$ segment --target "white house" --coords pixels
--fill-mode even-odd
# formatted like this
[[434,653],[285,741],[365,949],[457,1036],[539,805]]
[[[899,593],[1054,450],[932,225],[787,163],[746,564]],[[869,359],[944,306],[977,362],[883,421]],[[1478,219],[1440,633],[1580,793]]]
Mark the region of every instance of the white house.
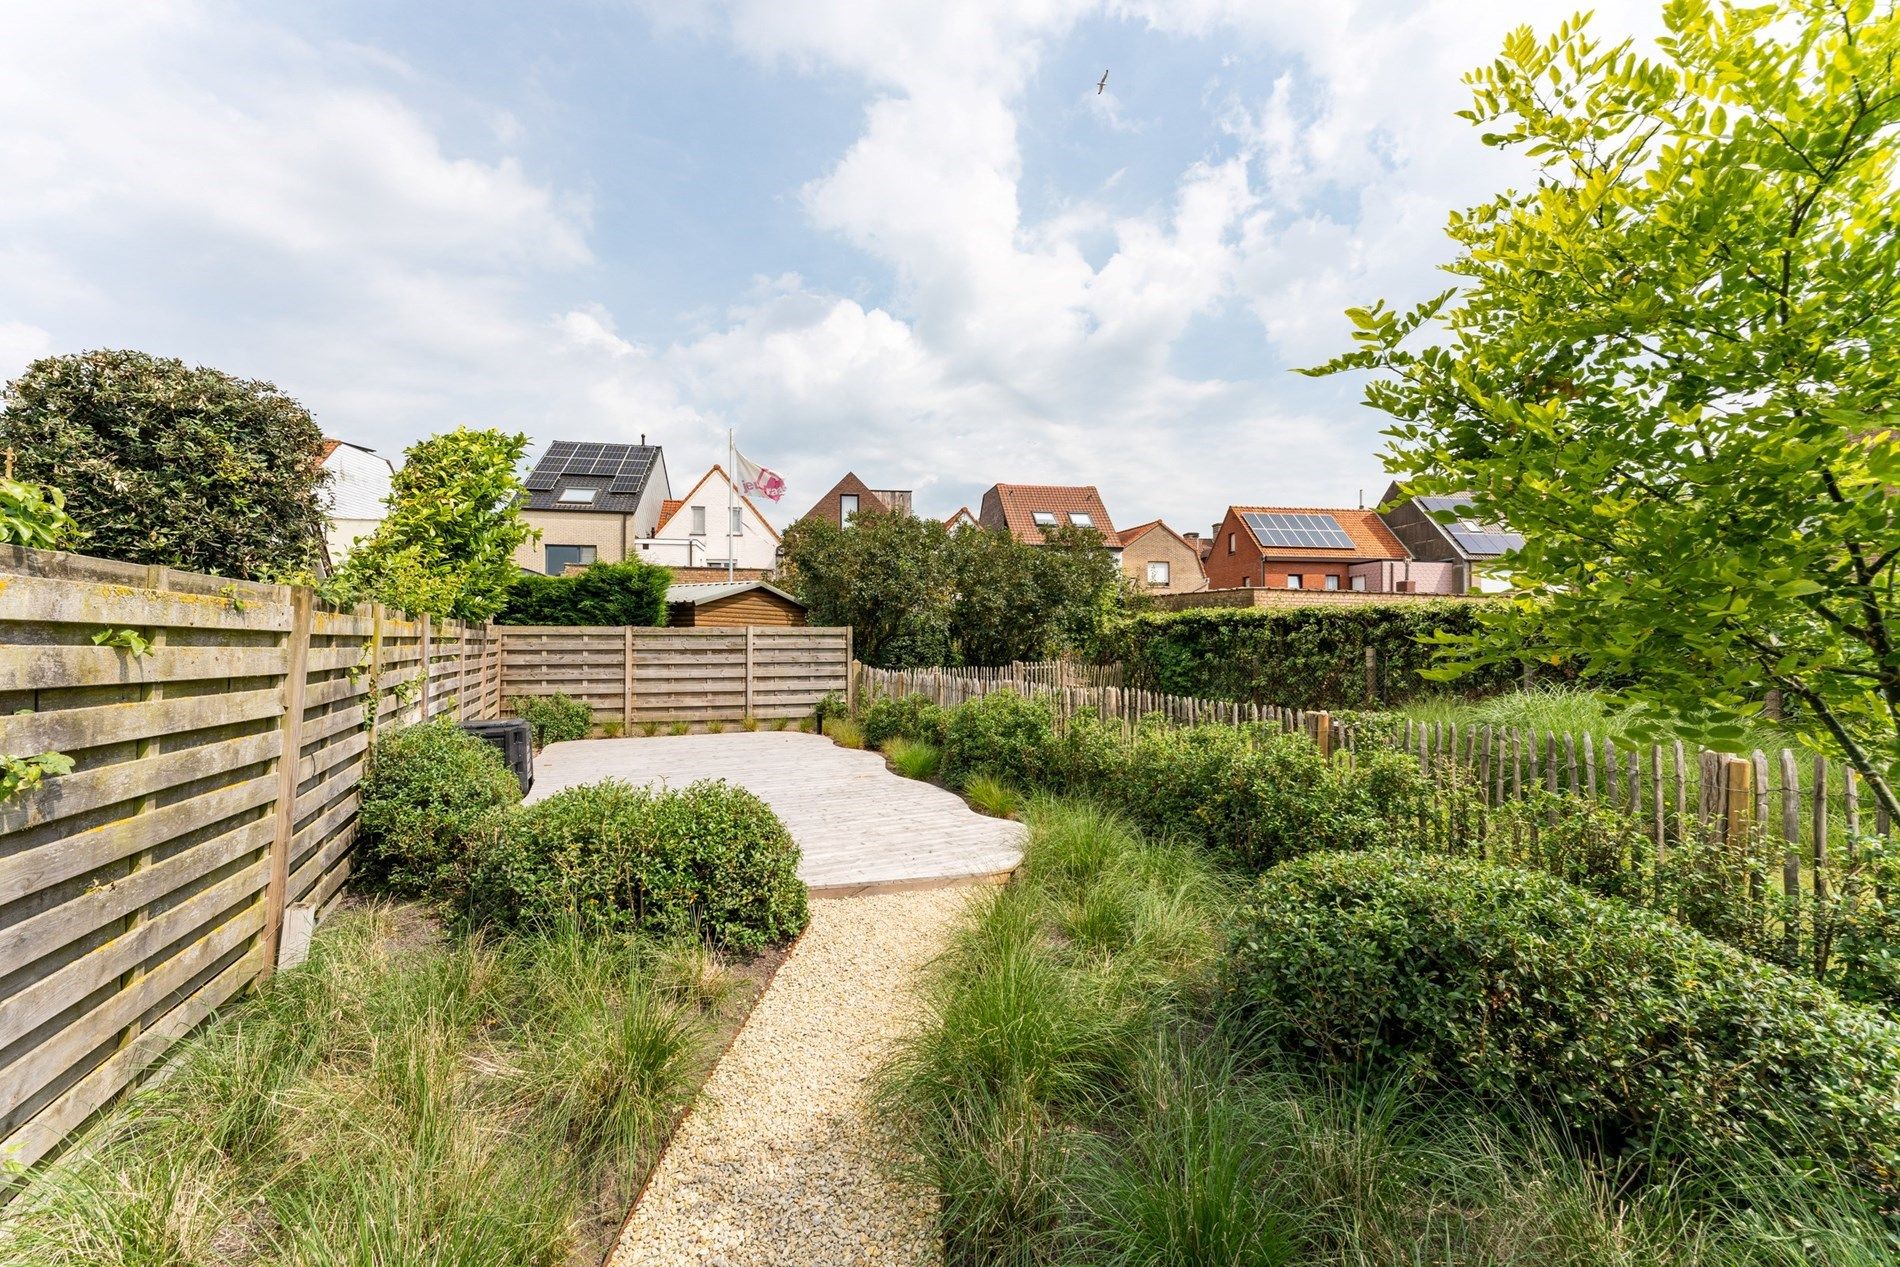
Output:
[[329,566],[339,565],[356,539],[372,534],[385,516],[395,468],[388,459],[368,448],[332,439],[324,439],[321,466],[331,476],[321,494],[325,519],[325,550]]
[[639,559],[664,566],[725,568],[730,560],[735,569],[769,571],[776,567],[780,535],[752,500],[736,490],[722,466],[715,464],[682,498],[665,500],[652,536],[637,541]]

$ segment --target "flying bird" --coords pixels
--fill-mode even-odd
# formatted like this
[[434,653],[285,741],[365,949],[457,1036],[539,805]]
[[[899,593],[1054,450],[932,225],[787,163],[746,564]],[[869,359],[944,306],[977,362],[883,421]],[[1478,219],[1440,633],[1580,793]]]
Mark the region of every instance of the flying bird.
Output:
[[1109,76],[1109,72],[1105,69],[1100,81],[1096,84],[1098,95],[1102,94]]

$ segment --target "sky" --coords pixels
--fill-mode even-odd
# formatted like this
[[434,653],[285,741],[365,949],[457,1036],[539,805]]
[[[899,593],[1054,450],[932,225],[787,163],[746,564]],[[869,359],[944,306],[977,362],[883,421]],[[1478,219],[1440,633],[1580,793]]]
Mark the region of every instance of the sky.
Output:
[[[785,524],[851,469],[875,487],[914,488],[919,512],[946,515],[995,482],[1096,484],[1119,525],[1159,518],[1203,532],[1230,503],[1353,506],[1384,491],[1380,416],[1360,404],[1363,381],[1294,374],[1350,346],[1347,305],[1418,300],[1446,286],[1446,213],[1532,178],[1524,159],[1480,144],[1460,80],[1522,22],[1550,31],[1574,6],[1538,0],[653,0],[421,3],[392,0],[0,0],[0,380],[45,354],[127,346],[274,383],[307,405],[326,434],[388,453],[454,425],[494,426],[551,439],[660,442],[677,492],[725,454],[726,434],[791,485],[772,517]],[[1651,34],[1656,0],[1595,4],[1600,35]]]

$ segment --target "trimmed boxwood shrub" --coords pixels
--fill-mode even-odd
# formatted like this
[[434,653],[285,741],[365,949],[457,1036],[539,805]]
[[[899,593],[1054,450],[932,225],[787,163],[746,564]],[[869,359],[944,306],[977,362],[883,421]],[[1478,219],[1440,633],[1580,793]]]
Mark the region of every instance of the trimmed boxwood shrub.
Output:
[[1038,786],[1049,746],[1054,736],[1054,712],[1047,701],[998,690],[958,706],[949,716],[944,735],[942,771],[946,783],[958,788],[972,775],[985,774],[1022,790]]
[[920,693],[899,698],[882,696],[870,702],[863,710],[860,721],[866,746],[881,749],[888,740],[897,738],[939,746],[943,743],[946,712],[932,700]]
[[808,919],[807,890],[795,874],[800,852],[772,811],[754,794],[721,781],[701,781],[677,791],[643,789],[610,780],[563,791],[509,814],[497,837],[483,849],[471,883],[469,911],[474,922],[487,925],[549,927],[571,919],[585,929],[640,930],[661,934],[697,933],[723,946],[750,952],[797,935]]
[[494,831],[499,813],[522,799],[519,784],[495,747],[460,730],[453,722],[442,720],[386,732],[377,739],[362,786],[356,864],[360,876],[398,895],[454,901],[464,892],[470,851],[479,838]]
[[1380,851],[1317,855],[1279,866],[1260,879],[1240,918],[1232,959],[1232,998],[1239,1009],[1294,1052],[1339,1064],[1397,1071],[1492,1097],[1530,1100],[1616,1149],[1717,1161],[1739,1145],[1834,1162],[1891,1199],[1900,1186],[1900,1026],[1878,1010],[1844,1002],[1834,991],[1755,960],[1660,916],[1537,873],[1462,860]]
[[533,745],[538,749],[550,743],[585,739],[592,728],[592,711],[587,702],[557,693],[549,696],[521,696],[512,700],[516,715],[528,721]]
[[667,620],[666,596],[673,576],[669,569],[634,560],[617,563],[596,563],[573,575],[545,576],[524,573],[516,578],[497,617],[497,623],[517,625],[598,626],[663,626]]

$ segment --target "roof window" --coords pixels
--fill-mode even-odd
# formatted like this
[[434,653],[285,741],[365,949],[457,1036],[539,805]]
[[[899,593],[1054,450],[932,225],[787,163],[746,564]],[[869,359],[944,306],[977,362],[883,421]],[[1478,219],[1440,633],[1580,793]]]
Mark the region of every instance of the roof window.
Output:
[[1069,523],[1073,526],[1088,528],[1093,527],[1092,516],[1087,512],[1073,511],[1068,514]]
[[599,491],[596,487],[568,487],[561,490],[557,497],[557,501],[562,504],[590,505],[594,503]]
[[1056,515],[1050,511],[1032,511],[1032,521],[1038,527],[1046,528],[1055,527],[1057,523]]

